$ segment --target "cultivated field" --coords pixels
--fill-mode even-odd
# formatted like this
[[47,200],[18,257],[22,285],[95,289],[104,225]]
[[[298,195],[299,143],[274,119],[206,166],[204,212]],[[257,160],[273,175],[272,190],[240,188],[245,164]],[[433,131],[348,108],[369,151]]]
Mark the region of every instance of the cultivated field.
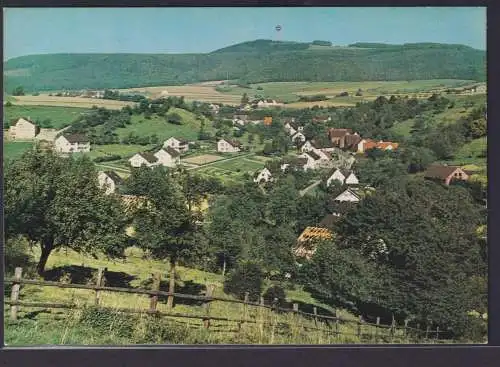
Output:
[[41,94],[37,96],[28,95],[12,97],[16,99],[11,103],[18,105],[45,106],[75,107],[84,108],[92,108],[93,106],[104,107],[110,109],[120,109],[128,105],[132,106],[136,103],[111,100],[87,98],[81,97],[64,97],[50,96],[46,94]]
[[184,96],[186,101],[201,101],[215,103],[221,103],[231,105],[239,104],[241,99],[241,95],[236,95],[224,94],[217,91],[215,89],[216,82],[206,82],[208,83],[203,83],[191,85],[177,86],[167,86],[147,87],[126,89],[118,90],[123,93],[130,92],[141,93],[154,98],[157,97],[180,96]]
[[185,157],[182,161],[185,163],[193,164],[198,165],[202,165],[217,161],[221,159],[223,159],[223,157],[211,154],[202,154],[204,155],[193,156],[186,158]]

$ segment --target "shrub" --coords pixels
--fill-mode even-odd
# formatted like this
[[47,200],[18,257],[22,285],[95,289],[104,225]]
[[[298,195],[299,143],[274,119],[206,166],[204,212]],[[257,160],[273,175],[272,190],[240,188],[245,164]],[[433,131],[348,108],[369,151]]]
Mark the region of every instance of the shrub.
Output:
[[134,332],[134,328],[137,323],[137,317],[133,315],[130,315],[114,312],[110,310],[93,307],[85,307],[82,311],[79,319],[79,323],[103,334],[112,334],[120,337],[131,338]]
[[5,107],[11,107],[13,104],[9,101],[8,100],[5,104]]
[[278,284],[267,289],[263,296],[264,300],[271,305],[276,297],[278,300],[278,305],[283,305],[286,299],[286,295],[284,289],[280,286]]
[[182,118],[179,114],[174,112],[175,113],[171,113],[167,114],[166,118],[167,122],[172,124],[181,125],[183,124]]
[[237,265],[237,266],[230,274],[224,283],[224,292],[231,294],[241,299],[244,299],[245,293],[249,292],[249,299],[253,301],[258,301],[262,290],[264,275],[261,268],[258,264],[251,262],[244,262]]
[[94,160],[94,162],[98,163],[99,162],[113,161],[121,159],[121,156],[119,155],[106,155],[108,156],[96,157]]

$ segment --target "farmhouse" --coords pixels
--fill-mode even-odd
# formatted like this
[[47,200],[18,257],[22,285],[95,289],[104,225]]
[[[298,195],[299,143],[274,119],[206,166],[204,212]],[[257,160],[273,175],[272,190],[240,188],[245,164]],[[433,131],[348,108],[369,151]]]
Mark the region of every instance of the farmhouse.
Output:
[[300,157],[290,158],[284,159],[280,167],[283,172],[287,170],[294,169],[299,169],[305,171],[309,169],[313,168],[310,164],[310,158],[312,157],[306,158],[308,157],[302,157],[298,156]]
[[114,193],[118,187],[119,186],[123,183],[123,179],[113,171],[100,171],[98,174],[98,179],[99,187],[103,189],[105,189],[105,193],[108,194]]
[[292,136],[296,134],[298,132],[303,132],[303,126],[300,126],[297,122],[296,124],[295,119],[292,118],[292,119],[286,122],[284,126],[285,129],[290,136]]
[[189,147],[189,144],[187,140],[180,138],[171,137],[165,141],[163,145],[163,149],[169,147],[174,149],[182,153],[188,151]]
[[64,133],[55,139],[55,151],[62,153],[87,152],[91,151],[90,150],[90,141],[85,135],[81,134],[76,134]]
[[162,165],[166,167],[174,167],[179,164],[180,164],[180,153],[176,150],[168,146],[168,147],[160,149],[158,152],[154,153],[154,155],[157,159],[157,162]]
[[357,203],[359,202],[361,198],[359,194],[349,188],[336,197],[335,197],[334,201],[343,202],[350,202]]
[[216,104],[210,104],[209,107],[214,114],[218,114],[220,109],[220,106]]
[[264,99],[262,100],[254,101],[253,105],[257,108],[261,108],[276,107],[284,105],[272,99]]
[[345,185],[343,184],[350,185],[355,185],[359,184],[359,181],[353,172],[337,169],[327,178],[326,182],[326,186],[328,187],[336,180],[340,182],[340,184]]
[[147,152],[141,152],[134,155],[134,156],[129,159],[129,162],[132,167],[140,167],[143,165],[150,167],[159,165],[158,159],[153,153]]
[[19,118],[15,124],[10,127],[9,131],[9,135],[12,140],[29,140],[34,139],[36,135],[40,133],[40,128],[32,121],[29,119]]
[[255,174],[254,182],[259,183],[272,181],[272,175],[270,171],[266,168],[265,168]]
[[224,139],[220,139],[217,144],[217,151],[220,152],[237,152],[241,151],[241,147],[242,145],[239,141],[235,140]]
[[463,180],[465,181],[469,179],[469,175],[459,167],[454,166],[436,165],[430,165],[424,174],[424,177],[428,179],[437,181],[446,184],[444,185],[449,185],[452,180]]
[[296,246],[293,248],[293,252],[296,257],[300,257],[309,260],[313,256],[316,251],[318,242],[331,239],[333,238],[332,232],[328,228],[314,227],[307,227],[301,234],[298,238]]
[[246,122],[244,120],[240,119],[234,119],[232,120],[233,124],[234,125],[245,126]]
[[321,157],[317,155],[313,152],[312,151],[310,152],[306,152],[298,156],[300,158],[306,159],[306,163],[303,167],[304,171],[306,171],[309,169],[316,169],[318,165],[321,158]]

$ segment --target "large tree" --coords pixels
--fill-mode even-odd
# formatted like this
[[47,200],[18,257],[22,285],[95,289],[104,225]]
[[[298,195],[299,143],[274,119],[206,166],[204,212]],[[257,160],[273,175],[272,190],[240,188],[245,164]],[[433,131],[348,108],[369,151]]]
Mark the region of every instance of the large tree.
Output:
[[36,272],[43,275],[48,258],[52,251],[58,248],[67,247],[79,252],[95,253],[101,251],[111,256],[121,256],[126,243],[125,236],[125,221],[119,199],[112,195],[108,196],[98,187],[97,174],[94,164],[87,158],[62,158],[51,152],[44,152],[38,149],[29,151],[20,158],[7,164],[4,171],[5,185],[5,213],[6,237],[25,236],[32,245],[40,245],[41,253]]
[[[161,166],[151,169],[144,166],[133,170],[127,181],[127,188],[130,193],[145,197],[147,204],[136,210],[134,219],[135,235],[139,246],[150,253],[154,257],[160,259],[168,259],[170,265],[169,274],[169,292],[173,293],[175,289],[175,282],[176,268],[178,261],[189,256],[195,245],[195,227],[194,218],[189,209],[186,197],[183,192],[181,183],[177,181],[179,177],[167,173]],[[169,297],[166,304],[170,309],[173,305],[173,297]]]

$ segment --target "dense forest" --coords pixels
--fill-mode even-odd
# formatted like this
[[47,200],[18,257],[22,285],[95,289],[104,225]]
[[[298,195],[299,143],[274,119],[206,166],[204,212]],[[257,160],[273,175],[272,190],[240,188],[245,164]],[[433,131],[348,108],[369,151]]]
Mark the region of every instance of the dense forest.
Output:
[[9,92],[21,84],[26,91],[95,88],[126,88],[140,86],[173,85],[221,79],[243,80],[247,83],[279,81],[341,81],[458,79],[484,81],[486,77],[486,52],[460,45],[426,44],[388,45],[384,48],[377,44],[355,44],[348,47],[323,47],[318,49],[310,48],[311,44],[304,43],[258,40],[235,45],[206,54],[54,54],[23,56],[8,60],[4,66],[4,90]]

